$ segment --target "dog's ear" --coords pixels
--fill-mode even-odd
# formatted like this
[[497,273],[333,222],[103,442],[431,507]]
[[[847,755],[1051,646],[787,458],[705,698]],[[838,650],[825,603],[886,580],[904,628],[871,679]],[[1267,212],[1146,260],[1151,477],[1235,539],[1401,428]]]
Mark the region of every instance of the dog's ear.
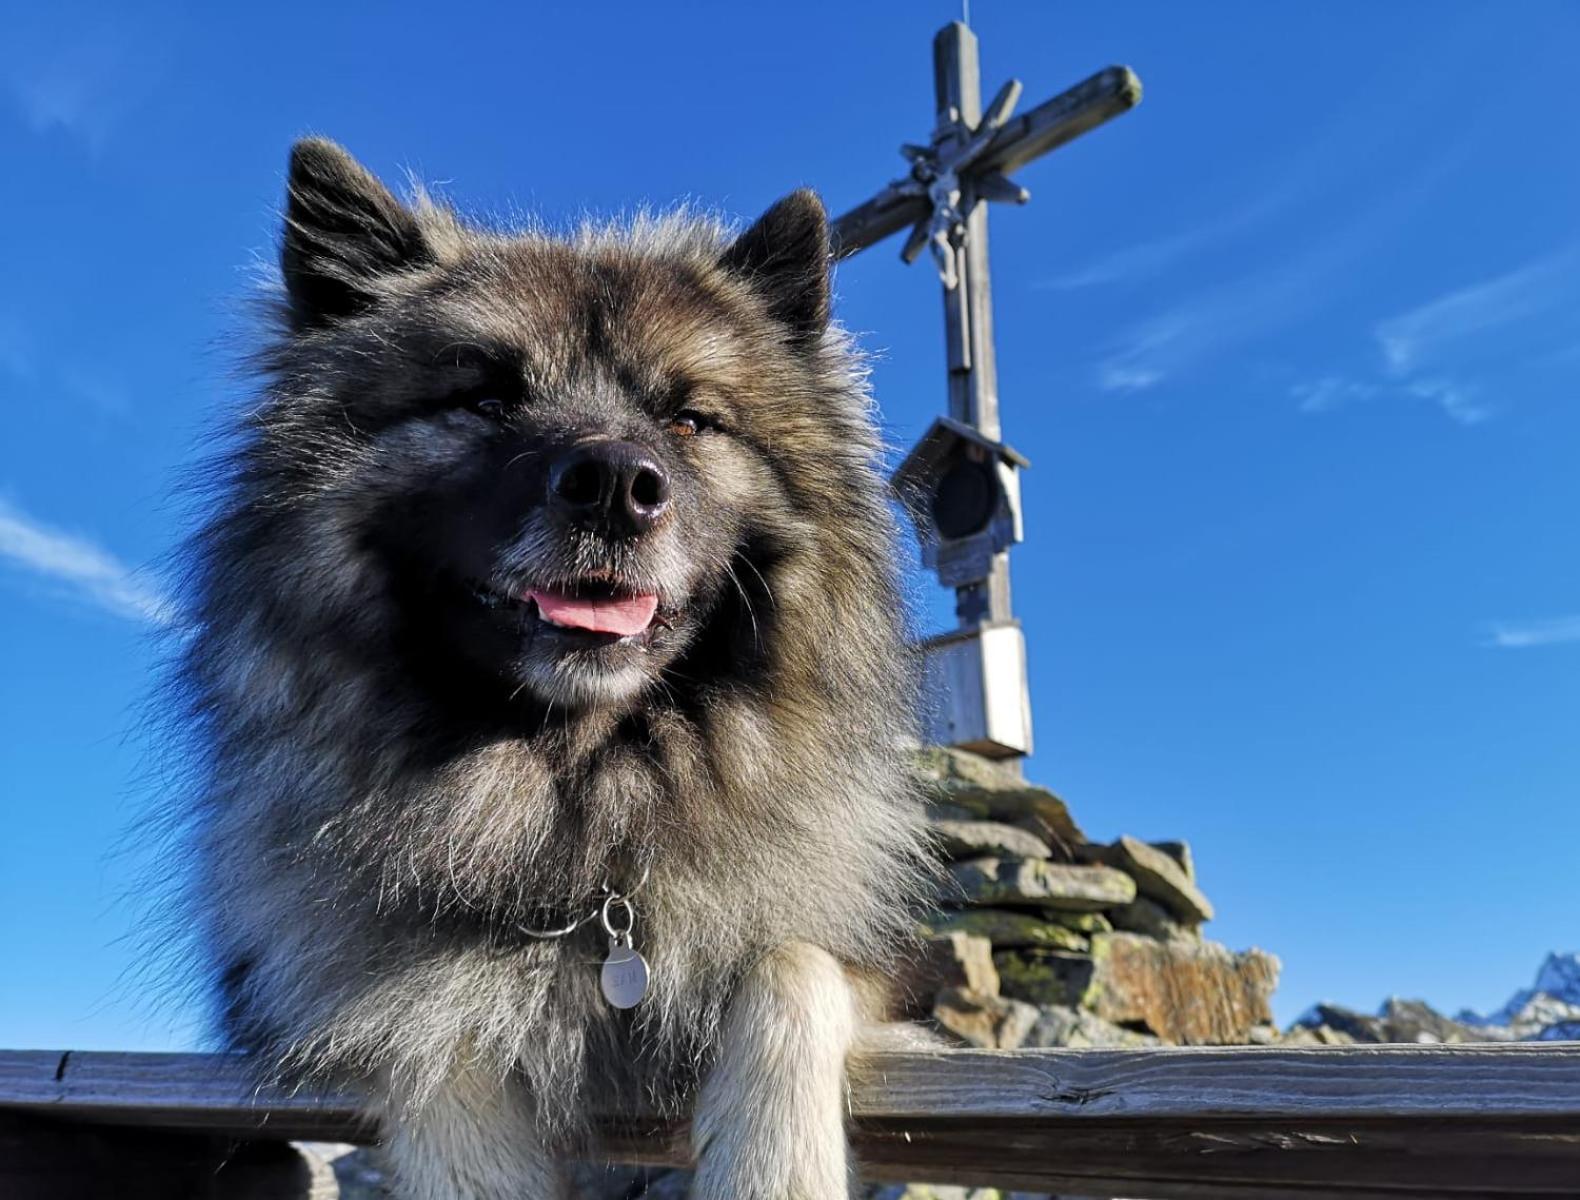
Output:
[[830,312],[830,243],[826,212],[818,196],[809,189],[796,190],[778,201],[727,249],[719,261],[722,268],[743,276],[764,297],[773,316],[789,327],[796,343],[813,340],[827,328]]
[[281,263],[293,326],[300,332],[348,316],[366,306],[375,294],[371,285],[380,276],[433,261],[416,218],[390,191],[338,144],[325,139],[309,138],[297,142],[291,152]]

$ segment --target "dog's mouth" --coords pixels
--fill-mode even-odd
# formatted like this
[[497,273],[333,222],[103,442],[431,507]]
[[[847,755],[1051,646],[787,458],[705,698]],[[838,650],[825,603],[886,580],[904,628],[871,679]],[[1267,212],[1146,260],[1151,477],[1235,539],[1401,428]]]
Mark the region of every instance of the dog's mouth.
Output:
[[506,591],[490,585],[474,582],[470,588],[475,599],[488,610],[513,612],[543,628],[591,644],[649,640],[656,630],[669,627],[675,614],[663,610],[657,593],[625,587],[609,579],[591,577],[564,584],[549,586],[527,586]]

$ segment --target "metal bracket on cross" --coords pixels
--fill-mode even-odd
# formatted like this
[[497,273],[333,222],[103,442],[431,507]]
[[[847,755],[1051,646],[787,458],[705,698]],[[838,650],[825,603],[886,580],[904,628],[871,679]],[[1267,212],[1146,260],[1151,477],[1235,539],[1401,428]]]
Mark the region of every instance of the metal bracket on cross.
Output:
[[930,248],[945,288],[953,291],[958,285],[955,251],[965,240],[968,216],[980,200],[1026,204],[1031,193],[996,170],[972,174],[970,167],[984,153],[1013,112],[1023,89],[1020,81],[1011,79],[998,92],[975,128],[968,126],[953,107],[926,146],[904,143],[900,152],[912,163],[910,176],[891,185],[899,195],[924,197],[929,205],[929,214],[915,223],[900,253],[904,262],[913,263],[925,248]]

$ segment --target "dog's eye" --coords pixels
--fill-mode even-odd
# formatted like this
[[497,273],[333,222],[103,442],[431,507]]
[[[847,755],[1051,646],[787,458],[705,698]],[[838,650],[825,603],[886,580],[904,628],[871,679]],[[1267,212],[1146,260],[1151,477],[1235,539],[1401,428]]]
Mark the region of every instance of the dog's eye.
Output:
[[490,394],[469,399],[466,406],[480,415],[493,419],[498,419],[504,415],[506,406],[503,400]]
[[669,426],[670,432],[679,437],[688,438],[713,426],[706,416],[693,410],[687,409],[676,414],[671,420]]

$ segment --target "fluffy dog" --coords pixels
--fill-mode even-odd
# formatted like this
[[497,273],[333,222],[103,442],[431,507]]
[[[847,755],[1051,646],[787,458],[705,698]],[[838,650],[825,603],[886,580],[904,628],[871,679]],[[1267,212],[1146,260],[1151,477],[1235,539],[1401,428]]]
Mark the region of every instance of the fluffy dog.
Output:
[[415,1200],[561,1196],[560,1158],[582,1147],[590,1110],[636,1103],[691,1116],[700,1200],[828,1200],[848,1194],[843,1072],[865,1010],[859,978],[882,970],[907,937],[924,867],[922,817],[904,768],[914,684],[897,598],[892,529],[861,362],[831,319],[826,215],[813,193],[792,192],[740,236],[686,213],[553,236],[484,228],[421,196],[404,204],[334,143],[308,139],[292,153],[274,330],[258,360],[261,385],[214,480],[212,516],[191,547],[193,632],[181,673],[202,763],[189,814],[197,862],[191,904],[221,996],[226,1034],[270,1079],[355,1081],[380,1100],[399,1195]]

